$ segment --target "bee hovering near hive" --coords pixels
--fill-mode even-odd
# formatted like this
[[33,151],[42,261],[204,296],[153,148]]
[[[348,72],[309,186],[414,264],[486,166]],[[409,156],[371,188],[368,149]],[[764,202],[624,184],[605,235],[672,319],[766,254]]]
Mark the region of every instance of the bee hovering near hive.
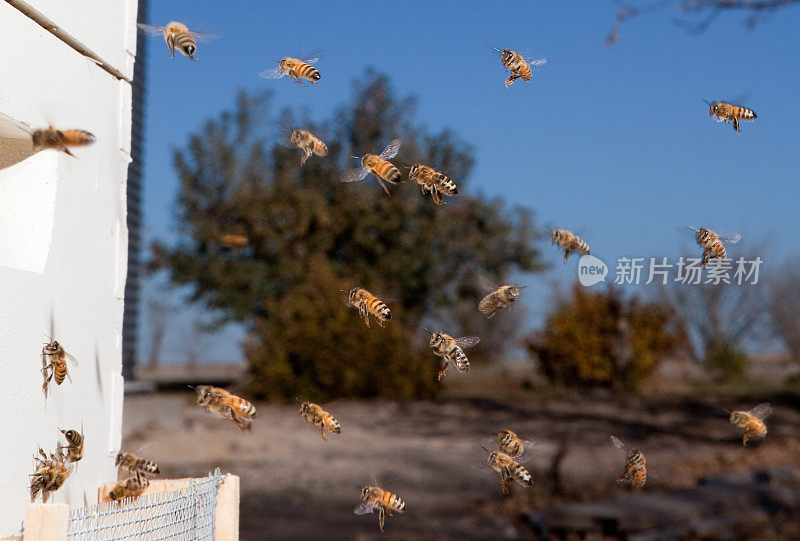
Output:
[[141,495],[149,485],[149,480],[137,470],[132,476],[118,482],[112,487],[108,495],[111,500],[115,501],[127,498],[135,498]]
[[374,175],[387,195],[391,196],[387,186],[383,184],[383,181],[393,184],[398,184],[402,182],[402,176],[398,168],[387,160],[393,158],[398,154],[402,140],[396,139],[391,141],[387,147],[382,151],[380,155],[367,154],[361,157],[362,168],[357,170],[352,171],[342,179],[342,182],[350,182],[361,181],[369,174]]
[[[391,312],[387,305],[367,290],[359,287],[356,287],[349,291],[347,305],[357,308],[367,327],[370,327],[369,315],[373,315],[379,326],[384,327],[383,323],[391,319]],[[347,293],[347,291],[341,291]]]
[[325,430],[337,434],[341,433],[341,427],[339,423],[331,414],[324,410],[318,405],[309,401],[301,402],[296,398],[297,401],[300,405],[300,416],[304,416],[314,427],[319,427],[321,436],[323,440],[327,441],[325,434]]
[[231,420],[244,430],[250,430],[252,420],[256,415],[256,410],[253,404],[223,389],[206,385],[194,388],[197,393],[197,401],[195,405],[205,407],[207,411],[219,414],[223,417]]
[[522,456],[525,450],[525,446],[533,446],[533,441],[521,439],[514,431],[508,429],[504,429],[495,436],[500,451],[515,459]]
[[698,229],[690,226],[690,228],[696,231],[696,241],[704,250],[701,263],[702,266],[706,266],[711,259],[719,259],[724,260],[727,256],[723,243],[735,244],[741,240],[742,236],[738,234],[727,236],[718,235],[712,230],[705,228]]
[[223,234],[219,236],[219,245],[223,248],[229,249],[240,248],[247,248],[249,245],[249,239],[247,236],[239,234]]
[[433,332],[427,329],[426,330],[430,335],[429,345],[433,350],[434,354],[442,358],[442,363],[436,380],[440,380],[446,374],[450,361],[461,372],[465,373],[469,371],[469,361],[463,350],[479,343],[480,338],[476,336],[471,336],[456,338],[441,332]]
[[564,262],[566,263],[568,256],[574,252],[583,255],[588,255],[590,251],[588,244],[582,239],[570,231],[565,229],[554,229],[552,233],[552,243],[557,245],[564,250]]
[[189,31],[188,27],[182,23],[174,21],[164,26],[152,25],[148,25],[140,23],[136,25],[146,33],[152,35],[162,34],[174,60],[175,54],[175,50],[188,57],[192,60],[197,60],[194,56],[197,48],[197,41],[209,41],[218,37],[213,35],[205,34]]
[[619,439],[612,435],[610,439],[615,446],[626,451],[626,465],[624,471],[617,480],[618,483],[629,479],[633,488],[640,489],[644,486],[647,476],[645,457],[638,449],[630,449],[622,443]]
[[58,447],[59,452],[64,449],[67,451],[66,458],[73,463],[80,461],[83,458],[84,444],[83,428],[80,433],[73,429],[63,430],[59,429],[64,436],[67,442],[67,445]]
[[419,184],[423,195],[429,191],[434,202],[438,207],[446,203],[443,199],[443,196],[454,196],[458,195],[457,186],[450,178],[428,166],[420,163],[410,165],[409,175],[409,179]]
[[143,458],[131,453],[125,453],[121,452],[117,454],[115,462],[117,468],[124,469],[133,473],[138,472],[144,474],[160,474],[160,469],[158,464],[150,460]]
[[709,117],[715,117],[718,122],[732,122],[733,128],[737,134],[741,134],[739,124],[739,120],[754,121],[757,117],[756,113],[750,109],[725,102],[711,102],[704,100],[709,107]]
[[758,438],[764,438],[767,434],[767,428],[764,420],[774,411],[770,403],[763,403],[758,405],[750,411],[734,411],[730,412],[730,422],[740,428],[744,428],[743,445],[746,445],[751,439]]
[[392,516],[392,511],[403,512],[406,510],[406,504],[400,497],[381,488],[376,486],[363,486],[361,493],[361,502],[354,508],[354,514],[359,515],[372,514],[375,509],[378,509],[379,525],[380,532],[383,532],[385,515]]
[[33,502],[41,491],[42,495],[45,504],[50,493],[56,491],[65,483],[71,472],[71,468],[67,464],[67,459],[60,451],[53,453],[48,457],[40,447],[38,455],[34,455],[35,472],[31,475],[30,488],[31,502]]
[[295,129],[291,131],[290,139],[290,143],[302,151],[300,165],[304,165],[308,158],[315,154],[318,156],[323,157],[327,155],[328,151],[327,145],[309,131],[300,129]]
[[497,311],[514,303],[520,296],[522,287],[514,285],[507,285],[498,287],[487,278],[479,276],[482,289],[490,292],[482,298],[477,307],[480,312],[488,315],[488,320],[495,316]]
[[501,54],[501,61],[505,69],[510,72],[510,76],[506,79],[505,84],[506,90],[516,79],[521,79],[524,81],[531,81],[532,77],[532,68],[541,66],[547,63],[546,58],[525,58],[515,51],[507,49],[501,51],[495,47],[491,48]]
[[76,365],[78,364],[76,359],[71,355],[55,340],[52,339],[44,345],[41,355],[42,359],[42,372],[44,379],[42,390],[46,397],[51,379],[55,379],[56,384],[61,385],[67,377],[72,381],[68,373],[67,362],[68,359]]
[[88,131],[80,129],[74,129],[60,130],[50,126],[44,129],[34,129],[24,123],[17,121],[6,115],[0,115],[9,121],[21,131],[20,135],[27,133],[31,138],[32,150],[36,152],[44,150],[54,150],[62,152],[70,156],[75,157],[70,150],[70,147],[79,147],[91,145],[96,141],[96,137]]
[[500,451],[491,451],[488,449],[482,448],[489,453],[487,463],[493,470],[501,474],[501,490],[503,494],[508,494],[512,483],[516,481],[520,484],[528,487],[533,486],[533,480],[531,475],[525,467],[507,453]]
[[278,67],[268,70],[263,71],[259,74],[261,78],[272,79],[276,79],[287,76],[294,81],[304,87],[303,78],[316,86],[321,77],[319,70],[311,64],[318,62],[319,58],[315,56],[306,58],[300,59],[289,57],[285,57],[278,61]]

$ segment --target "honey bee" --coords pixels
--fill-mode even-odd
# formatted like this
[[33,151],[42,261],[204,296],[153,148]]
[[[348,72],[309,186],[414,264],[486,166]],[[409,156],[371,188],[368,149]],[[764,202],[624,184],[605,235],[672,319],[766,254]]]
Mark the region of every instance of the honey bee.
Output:
[[196,405],[206,407],[207,411],[216,413],[231,420],[244,430],[249,429],[253,418],[256,416],[256,410],[253,404],[220,388],[206,385],[195,387],[197,394],[197,400]]
[[704,250],[701,265],[706,266],[711,259],[726,259],[727,255],[723,243],[735,244],[741,240],[741,235],[737,234],[730,236],[724,236],[718,235],[712,230],[705,228],[698,229],[690,227],[696,231],[696,241]]
[[55,340],[51,339],[42,349],[42,372],[44,379],[42,390],[46,397],[50,379],[55,379],[56,384],[60,385],[64,382],[65,378],[69,378],[70,382],[72,381],[67,368],[67,358],[77,366],[77,361],[73,356],[66,352],[62,346]]
[[50,492],[54,492],[60,488],[66,481],[71,472],[70,468],[66,465],[66,457],[60,453],[51,453],[49,457],[46,454],[40,447],[38,455],[34,455],[34,460],[36,471],[30,475],[31,479],[30,487],[31,501],[32,503],[41,491],[44,503],[46,503]]
[[503,494],[509,494],[511,484],[515,481],[524,486],[533,486],[533,480],[531,475],[526,468],[511,456],[504,452],[500,451],[490,451],[484,448],[489,454],[487,464],[495,471],[501,474],[501,489]]
[[457,196],[458,192],[456,184],[448,177],[421,163],[418,163],[410,166],[409,175],[409,179],[419,184],[423,195],[429,190],[435,204],[438,206],[445,204],[442,196]]
[[625,450],[627,455],[626,460],[627,460],[624,472],[617,480],[618,483],[629,479],[633,488],[640,489],[645,485],[647,475],[645,459],[644,455],[637,449],[630,449],[623,444],[619,439],[612,435],[611,440],[614,445],[619,448]]
[[300,164],[303,165],[312,154],[322,157],[327,156],[328,149],[325,143],[308,131],[300,129],[295,129],[291,131],[290,139],[290,143],[302,151]]
[[402,176],[398,168],[386,160],[393,158],[398,154],[401,143],[400,139],[395,139],[382,151],[380,155],[366,154],[361,159],[362,168],[351,172],[341,180],[344,182],[350,182],[361,181],[370,173],[375,176],[387,195],[391,195],[387,186],[383,184],[383,181],[393,184],[398,184],[402,182]]
[[427,329],[426,330],[431,336],[429,341],[429,345],[433,350],[434,354],[442,358],[442,362],[437,379],[440,380],[446,374],[450,361],[461,372],[469,372],[469,362],[467,357],[462,350],[475,345],[481,340],[476,336],[472,336],[456,338],[441,332],[433,332]]
[[109,498],[114,501],[115,501],[127,498],[135,498],[141,495],[149,485],[149,480],[138,471],[132,476],[118,482],[113,486],[109,493]]
[[338,421],[329,413],[316,404],[308,401],[300,403],[299,399],[296,399],[300,405],[300,416],[305,416],[306,420],[310,422],[315,427],[319,427],[321,436],[323,440],[327,441],[325,434],[325,430],[338,434],[341,433],[341,427]]
[[157,463],[130,453],[123,453],[121,452],[117,454],[115,463],[118,468],[121,468],[133,473],[138,472],[145,474],[160,474],[160,469]]
[[532,78],[532,67],[538,67],[547,63],[546,58],[524,58],[518,53],[509,49],[501,50],[494,48],[493,49],[501,54],[501,61],[505,69],[511,73],[505,82],[506,90],[517,79],[521,79],[524,81],[530,81]]
[[227,249],[238,248],[246,248],[249,244],[249,240],[247,236],[238,234],[222,234],[219,238],[219,242],[222,247]]
[[356,287],[348,292],[348,305],[357,308],[367,327],[370,327],[369,317],[370,313],[374,316],[379,326],[384,327],[383,323],[391,319],[391,313],[387,305],[368,291],[360,287]]
[[743,445],[747,446],[748,441],[754,438],[764,438],[767,434],[767,428],[764,420],[774,411],[770,403],[763,403],[758,405],[750,411],[734,411],[730,412],[730,422],[740,428],[744,428]]
[[168,47],[173,59],[174,59],[176,49],[182,54],[193,60],[196,60],[194,56],[197,46],[197,41],[208,41],[216,38],[216,36],[189,31],[188,27],[182,23],[173,21],[164,26],[140,24],[136,25],[148,34],[153,35],[162,34]]
[[312,57],[300,59],[289,57],[285,57],[280,60],[277,68],[266,70],[260,73],[260,77],[268,79],[276,79],[287,76],[304,87],[303,78],[316,86],[321,77],[320,72],[312,64],[316,63],[319,59],[318,57]]
[[51,126],[46,129],[37,129],[31,133],[34,150],[40,150],[51,149],[61,151],[70,156],[75,157],[68,147],[86,146],[94,143],[97,140],[93,134],[85,130],[76,129],[64,130],[57,130]]
[[514,285],[506,285],[498,288],[487,295],[478,303],[478,310],[482,313],[489,314],[487,319],[491,319],[496,313],[496,311],[511,304],[517,300],[521,292],[521,287]]
[[504,429],[497,434],[495,438],[498,444],[500,451],[513,458],[517,458],[523,455],[526,445],[533,445],[533,442],[519,438],[517,434],[509,429]]
[[361,502],[354,508],[354,514],[358,515],[371,514],[378,508],[379,524],[380,531],[383,532],[385,515],[392,516],[392,511],[403,512],[406,510],[406,504],[400,497],[381,488],[376,486],[364,486],[361,491]]
[[557,245],[564,250],[564,262],[566,263],[568,256],[573,252],[583,255],[588,255],[590,251],[588,244],[582,239],[570,231],[563,229],[554,229],[552,233],[552,243]]
[[733,128],[737,134],[740,134],[739,120],[754,121],[757,117],[756,113],[750,109],[725,102],[711,102],[704,100],[709,107],[709,117],[715,117],[718,122],[723,122],[727,123],[732,120]]
[[66,456],[70,462],[76,462],[82,459],[84,448],[84,441],[83,432],[79,433],[75,430],[72,429],[64,430],[59,429],[64,436],[67,442],[67,446],[59,446],[58,450],[67,449],[67,454]]

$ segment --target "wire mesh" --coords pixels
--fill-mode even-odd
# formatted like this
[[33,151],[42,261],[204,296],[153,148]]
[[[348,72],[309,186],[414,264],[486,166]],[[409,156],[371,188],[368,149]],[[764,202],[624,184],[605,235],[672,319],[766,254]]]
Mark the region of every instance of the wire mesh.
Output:
[[206,478],[191,479],[189,486],[179,490],[156,493],[75,509],[70,514],[67,537],[71,541],[140,539],[149,541],[172,540],[201,540],[214,538],[215,518],[218,489],[227,476],[217,469]]

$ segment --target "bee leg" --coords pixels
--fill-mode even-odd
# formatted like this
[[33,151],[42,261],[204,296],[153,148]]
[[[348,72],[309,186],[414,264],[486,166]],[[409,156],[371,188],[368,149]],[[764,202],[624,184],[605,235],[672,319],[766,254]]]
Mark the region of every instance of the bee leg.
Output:
[[733,127],[736,133],[739,134],[741,133],[739,128],[739,124],[738,119],[734,118],[733,121]]
[[493,311],[488,317],[487,319],[490,319],[496,315],[496,311]]
[[364,317],[364,321],[366,325],[368,328],[370,327],[369,316],[365,314],[363,317]]
[[61,147],[60,150],[62,151],[66,154],[72,157],[75,157],[67,147]]
[[384,513],[384,509],[381,507],[379,511],[379,527],[381,532],[384,532],[384,520],[385,522]]
[[324,425],[321,429],[321,436],[324,441],[328,441],[327,440],[324,433]]
[[375,177],[377,178],[380,185],[383,189],[386,192],[387,196],[391,197],[391,194],[388,188],[380,177]]
[[380,318],[376,318],[376,321],[380,327],[384,328],[384,325],[381,319]]

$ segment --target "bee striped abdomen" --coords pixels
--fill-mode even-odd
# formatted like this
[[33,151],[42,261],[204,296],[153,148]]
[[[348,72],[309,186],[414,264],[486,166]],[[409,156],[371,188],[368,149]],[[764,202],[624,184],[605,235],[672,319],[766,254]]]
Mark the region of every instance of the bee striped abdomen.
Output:
[[519,482],[524,485],[531,486],[533,485],[533,481],[532,477],[525,467],[519,464],[520,463],[516,463],[509,468],[509,475]]
[[255,406],[251,403],[239,397],[235,397],[232,401],[231,406],[234,410],[236,414],[243,417],[250,418],[255,417],[256,413]]
[[456,367],[459,371],[465,372],[469,372],[469,362],[467,357],[461,348],[456,346],[455,350],[453,352],[452,356],[453,362]]
[[167,37],[166,40],[174,59],[174,49],[177,48],[184,54],[194,60],[193,55],[196,49],[196,41],[188,31],[182,32],[179,31],[170,33]]
[[311,80],[316,81],[321,78],[320,72],[312,66],[306,63],[301,62],[295,70],[298,76]]
[[67,367],[65,362],[59,359],[54,364],[54,378],[57,384],[60,385],[63,383],[67,375]]
[[315,140],[313,144],[313,151],[316,155],[321,156],[326,156],[328,152],[328,148],[327,148],[326,144],[319,140]]
[[406,505],[404,501],[398,496],[392,493],[388,492],[384,492],[381,497],[380,504],[389,509],[392,509],[397,511],[401,511],[405,510]]
[[366,301],[366,305],[368,310],[377,318],[384,320],[391,320],[391,313],[387,305],[377,298],[373,297]]
[[434,177],[435,179],[435,185],[439,191],[446,195],[457,195],[458,192],[456,184],[446,176],[444,174],[437,172]]
[[399,184],[402,180],[402,176],[398,168],[391,163],[385,160],[381,160],[374,168],[375,174],[387,182],[394,184]]

